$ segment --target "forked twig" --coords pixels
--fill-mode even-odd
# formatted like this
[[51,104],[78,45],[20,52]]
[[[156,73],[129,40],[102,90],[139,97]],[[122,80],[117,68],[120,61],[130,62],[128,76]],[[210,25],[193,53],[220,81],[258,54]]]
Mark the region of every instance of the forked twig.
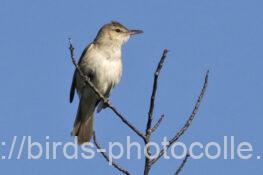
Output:
[[[162,68],[167,55],[168,51],[167,49],[164,49],[163,53],[159,62],[157,66],[156,70],[154,74],[154,80],[153,84],[152,93],[150,101],[150,105],[148,115],[148,119],[146,127],[145,136],[146,136],[145,145],[146,145],[150,142],[152,130],[152,124],[153,114],[155,103],[155,98],[157,90],[158,80],[160,72]],[[148,175],[151,168],[151,161],[149,157],[145,156],[145,162],[144,175]],[[146,151],[147,153],[147,155],[151,155],[150,148],[151,147],[147,147]]]
[[154,79],[152,93],[150,101],[150,105],[148,115],[148,119],[146,127],[146,140],[149,141],[151,133],[151,128],[153,116],[153,112],[155,104],[155,98],[157,90],[158,81],[159,75],[164,63],[165,59],[167,56],[168,50],[166,49],[164,49],[163,53],[158,65],[154,74]]

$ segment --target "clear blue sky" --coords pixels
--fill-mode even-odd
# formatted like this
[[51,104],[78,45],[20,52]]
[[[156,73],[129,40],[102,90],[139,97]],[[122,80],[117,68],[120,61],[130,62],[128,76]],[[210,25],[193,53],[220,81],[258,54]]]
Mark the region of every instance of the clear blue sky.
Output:
[[[181,140],[187,143],[194,141],[201,141],[205,143],[212,141],[223,142],[223,136],[235,136],[237,142],[248,141],[252,143],[256,154],[262,155],[263,151],[262,131],[263,63],[262,43],[263,39],[263,17],[262,10],[263,2],[259,0],[198,0],[182,1],[178,0],[140,1],[142,0],[124,1],[71,0],[21,1],[0,0],[0,49],[1,53],[0,74],[1,83],[0,98],[0,136],[9,146],[13,136],[31,135],[32,139],[44,143],[46,136],[50,136],[50,141],[73,141],[70,132],[77,108],[77,99],[70,105],[68,99],[71,80],[74,67],[70,62],[67,38],[72,37],[76,49],[76,53],[79,57],[86,44],[92,41],[101,25],[112,20],[116,20],[131,28],[143,29],[145,33],[130,39],[123,49],[123,60],[124,68],[123,77],[120,84],[112,93],[111,100],[127,117],[143,131],[145,125],[152,83],[152,75],[163,49],[167,47],[170,51],[161,75],[157,99],[155,119],[163,112],[166,117],[158,133],[153,136],[153,140],[160,141],[161,136],[172,136],[181,126],[190,113],[201,88],[206,69],[210,69],[210,78],[209,87],[197,117],[192,126]],[[26,160],[25,154],[21,160],[0,160],[1,172],[9,174],[120,174],[116,170],[108,166],[99,153],[94,160],[67,160],[60,155],[57,160]],[[190,160],[181,174],[211,174],[215,175],[228,174],[263,174],[262,160],[222,160],[209,160],[205,158],[201,160]],[[126,135],[131,135],[132,140],[140,140],[118,120],[111,111],[106,110],[96,115],[95,127],[99,141],[105,146],[109,141],[125,141]],[[161,160],[159,164],[153,167],[152,174],[172,174],[181,162],[177,160]],[[123,159],[118,161],[134,174],[142,172],[144,160],[128,160]],[[7,147],[0,147],[0,154],[7,153]]]

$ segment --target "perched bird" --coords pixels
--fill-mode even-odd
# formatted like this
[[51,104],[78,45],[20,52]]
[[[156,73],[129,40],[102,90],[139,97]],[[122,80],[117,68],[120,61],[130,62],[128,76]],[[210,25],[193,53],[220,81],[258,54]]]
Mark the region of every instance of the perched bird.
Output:
[[[78,64],[81,70],[91,81],[101,94],[108,98],[113,87],[115,87],[119,82],[121,78],[122,72],[122,67],[121,50],[124,43],[133,35],[138,34],[144,32],[140,30],[130,30],[121,24],[113,20],[112,22],[104,25],[99,31],[96,37],[93,42],[88,45],[84,50],[79,60]],[[85,142],[89,142],[92,136],[93,132],[93,123],[94,113],[96,106],[99,113],[104,107],[98,96],[96,95],[92,89],[85,85],[84,81],[76,70],[75,71],[73,77],[70,93],[70,103],[73,101],[75,90],[78,92],[79,98],[79,104],[78,109],[75,120],[73,129],[71,133],[73,136],[77,136],[78,144],[81,144]]]

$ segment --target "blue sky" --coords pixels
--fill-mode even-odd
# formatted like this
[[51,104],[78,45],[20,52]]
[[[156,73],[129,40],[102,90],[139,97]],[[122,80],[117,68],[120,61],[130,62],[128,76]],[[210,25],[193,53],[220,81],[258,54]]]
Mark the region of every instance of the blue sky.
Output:
[[[70,62],[67,38],[72,37],[78,57],[88,42],[93,40],[99,28],[104,24],[112,20],[116,20],[131,28],[143,29],[145,34],[131,38],[123,49],[123,58],[124,70],[121,82],[111,95],[111,100],[128,118],[142,130],[145,126],[154,70],[164,47],[170,51],[161,75],[156,102],[155,119],[163,113],[166,117],[162,125],[152,139],[160,141],[163,136],[171,136],[181,127],[191,111],[201,88],[206,70],[210,69],[210,77],[209,86],[197,117],[193,124],[181,140],[187,144],[197,140],[205,143],[212,141],[223,142],[223,136],[235,136],[236,142],[247,141],[254,145],[254,155],[262,155],[262,110],[263,88],[262,77],[263,55],[262,51],[263,29],[262,1],[258,0],[247,1],[243,0],[201,0],[197,1],[193,0],[184,1],[180,0],[144,1],[137,0],[129,1],[114,0],[110,1],[81,0],[77,1],[62,0],[30,1],[19,1],[1,0],[0,11],[0,47],[1,53],[0,76],[1,82],[0,101],[0,125],[1,141],[5,141],[7,145],[0,147],[0,155],[6,154],[11,143],[13,136],[32,136],[32,139],[44,143],[45,136],[49,136],[51,141],[73,141],[70,132],[77,108],[77,99],[70,105],[68,98],[72,75],[74,67]],[[21,160],[1,160],[1,171],[10,174],[84,174],[120,174],[116,170],[108,166],[104,159],[99,154],[92,160],[67,160],[60,155],[57,160],[26,160],[26,153],[24,153]],[[205,158],[200,160],[189,160],[182,174],[211,174],[215,175],[228,174],[263,174],[262,160],[242,160],[238,159],[232,160],[209,160]],[[95,128],[99,142],[105,146],[110,141],[125,141],[127,135],[131,136],[132,140],[141,140],[120,122],[110,110],[105,110],[96,115]],[[152,168],[152,174],[173,174],[181,161],[176,160],[162,160]],[[134,174],[141,174],[144,161],[120,159],[119,162]]]

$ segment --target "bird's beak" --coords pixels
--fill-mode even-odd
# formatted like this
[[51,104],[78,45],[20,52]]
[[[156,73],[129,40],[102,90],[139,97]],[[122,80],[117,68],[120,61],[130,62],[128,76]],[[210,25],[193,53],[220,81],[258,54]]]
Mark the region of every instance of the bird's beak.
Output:
[[140,34],[144,32],[141,30],[129,30],[129,34],[131,35]]

